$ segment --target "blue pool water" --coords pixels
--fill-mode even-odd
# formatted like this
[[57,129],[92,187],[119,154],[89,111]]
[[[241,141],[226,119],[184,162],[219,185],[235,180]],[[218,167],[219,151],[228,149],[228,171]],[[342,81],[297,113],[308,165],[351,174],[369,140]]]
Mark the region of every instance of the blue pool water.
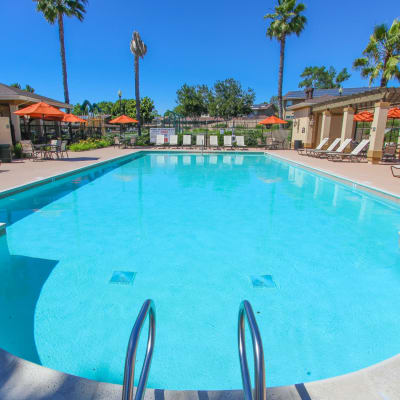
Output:
[[0,220],[8,224],[7,235],[0,237],[0,347],[19,356],[54,369],[96,380],[122,383],[125,351],[132,326],[143,301],[148,298],[154,299],[157,310],[157,336],[148,387],[172,389],[228,389],[241,387],[236,331],[238,306],[243,299],[248,299],[253,306],[263,338],[268,386],[284,385],[326,378],[363,368],[400,352],[400,253],[399,249],[400,207],[263,155],[180,155],[150,153],[125,163],[118,162],[0,200]]

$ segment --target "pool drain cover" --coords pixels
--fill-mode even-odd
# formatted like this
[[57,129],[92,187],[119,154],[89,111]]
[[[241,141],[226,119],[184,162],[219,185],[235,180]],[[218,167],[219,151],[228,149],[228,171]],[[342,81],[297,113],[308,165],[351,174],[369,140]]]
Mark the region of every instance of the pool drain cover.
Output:
[[110,280],[109,283],[115,284],[119,284],[128,285],[133,283],[136,273],[137,272],[123,271],[114,271]]
[[276,288],[276,285],[273,279],[272,275],[255,275],[257,276],[252,276],[250,277],[252,284],[254,288]]

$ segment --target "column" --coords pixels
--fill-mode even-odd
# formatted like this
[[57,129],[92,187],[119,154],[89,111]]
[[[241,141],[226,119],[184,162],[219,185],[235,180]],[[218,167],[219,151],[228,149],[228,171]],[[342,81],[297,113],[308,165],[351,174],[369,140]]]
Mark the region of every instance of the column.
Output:
[[353,135],[354,115],[354,109],[351,107],[345,107],[344,110],[342,126],[341,137],[341,143],[342,143],[347,139],[352,139]]
[[324,138],[328,138],[330,137],[331,123],[332,116],[331,112],[327,110],[322,113],[321,135],[320,138],[321,142]]
[[384,137],[387,121],[387,117],[388,111],[390,107],[390,103],[386,102],[379,102],[375,104],[375,109],[373,122],[371,127],[370,138],[370,142],[369,149],[367,154],[368,162],[374,164],[379,163],[382,157],[382,150],[384,142]]
[[10,107],[10,116],[11,122],[13,126],[14,130],[15,141],[18,142],[21,140],[20,120],[20,117],[14,114],[14,111],[17,111],[19,106],[10,104],[9,109]]

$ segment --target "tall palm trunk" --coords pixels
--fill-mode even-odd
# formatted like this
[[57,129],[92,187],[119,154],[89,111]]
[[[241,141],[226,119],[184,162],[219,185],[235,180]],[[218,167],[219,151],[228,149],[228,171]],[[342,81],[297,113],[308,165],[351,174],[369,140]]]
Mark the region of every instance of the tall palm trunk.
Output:
[[287,36],[283,35],[280,40],[280,64],[279,68],[278,85],[278,104],[279,118],[283,119],[283,102],[282,95],[283,81],[284,65],[285,51],[286,37]]
[[134,63],[135,69],[135,87],[136,107],[136,117],[138,121],[138,135],[141,136],[141,124],[140,105],[140,101],[139,80],[139,56],[135,54],[135,59]]
[[64,33],[63,14],[59,12],[58,17],[59,35],[60,45],[61,55],[62,71],[63,77],[64,95],[65,103],[69,104],[70,100],[69,99],[69,94],[68,87],[67,74],[66,59],[65,50]]
[[385,56],[384,63],[382,71],[382,75],[380,83],[380,87],[387,87],[387,84],[388,82],[386,78],[384,73],[385,73],[387,67],[388,57],[389,56]]

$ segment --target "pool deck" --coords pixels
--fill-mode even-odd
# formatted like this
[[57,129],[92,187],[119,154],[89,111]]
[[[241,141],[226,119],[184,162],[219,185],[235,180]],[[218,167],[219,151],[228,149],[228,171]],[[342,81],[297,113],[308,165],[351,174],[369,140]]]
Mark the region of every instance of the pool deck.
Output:
[[[121,400],[122,386],[118,385],[93,381],[69,375],[40,366],[21,359],[0,349],[0,400],[71,400],[75,399],[86,400]],[[383,362],[350,374],[314,382],[283,387],[267,388],[267,400],[400,400],[400,354]],[[154,150],[153,148],[130,149],[106,148],[90,151],[70,154],[70,159],[32,162],[28,160],[5,163],[0,166],[0,192],[47,178],[144,150]],[[363,186],[371,187],[400,197],[400,179],[392,177],[389,165],[372,165],[365,163],[332,162],[298,155],[296,151],[269,151],[272,157],[277,157],[311,170],[357,183]],[[175,391],[148,389],[145,394],[145,400],[243,400],[242,390],[212,391]],[[268,360],[266,360],[267,382],[268,386]],[[249,152],[258,151],[261,149],[249,149]]]

